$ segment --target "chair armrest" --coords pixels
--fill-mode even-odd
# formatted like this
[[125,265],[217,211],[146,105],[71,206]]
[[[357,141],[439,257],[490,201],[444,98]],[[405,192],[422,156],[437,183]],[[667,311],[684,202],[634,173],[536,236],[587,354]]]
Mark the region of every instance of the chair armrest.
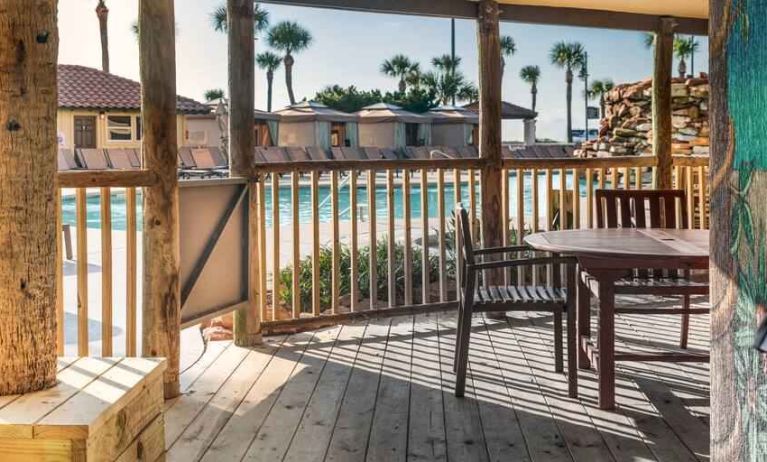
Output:
[[475,263],[474,265],[470,265],[470,269],[477,270],[482,270],[504,268],[539,265],[558,264],[574,264],[577,260],[573,257],[537,257],[533,258],[529,258],[509,260],[495,261]]
[[503,253],[507,253],[525,251],[530,251],[535,250],[530,247],[525,245],[518,245],[514,246],[494,247],[479,249],[475,249],[474,252],[475,255],[481,255]]

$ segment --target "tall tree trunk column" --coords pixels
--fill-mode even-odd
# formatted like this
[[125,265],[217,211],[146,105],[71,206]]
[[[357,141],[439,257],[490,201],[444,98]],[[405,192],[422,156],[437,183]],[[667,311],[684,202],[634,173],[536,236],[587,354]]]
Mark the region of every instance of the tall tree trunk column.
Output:
[[[479,114],[480,118],[479,131],[479,152],[485,163],[481,170],[482,246],[495,247],[502,244],[502,226],[506,225],[501,222],[501,195],[503,178],[501,168],[501,62],[498,3],[494,0],[480,0],[478,8],[479,82]],[[502,283],[502,271],[490,271],[489,280],[492,284]]]
[[767,413],[765,409],[767,374],[767,356],[753,348],[753,338],[758,322],[765,314],[767,303],[764,287],[767,282],[767,239],[765,197],[767,193],[767,157],[763,148],[766,138],[764,129],[767,119],[762,102],[767,98],[767,56],[764,39],[767,35],[767,24],[763,19],[767,0],[734,1],[730,0],[711,0],[710,5],[709,34],[710,39],[710,102],[711,144],[710,171],[711,202],[710,269],[712,317],[711,324],[711,461],[767,461]]
[[674,29],[676,25],[676,19],[665,17],[659,19],[655,42],[652,93],[653,153],[657,160],[657,169],[654,188],[659,189],[670,189],[672,185],[672,124],[671,93]]
[[139,0],[139,15],[140,72],[142,87],[142,151],[145,168],[156,173],[159,184],[144,189],[143,252],[143,355],[149,357],[166,357],[167,363],[164,380],[164,390],[166,399],[180,395],[179,375],[180,325],[179,260],[180,256],[177,163],[176,92],[174,12],[173,0]]
[[55,184],[57,138],[56,134],[57,86],[56,82],[58,41],[56,0],[36,0],[32,2],[9,2],[0,8],[0,84],[0,95],[0,395],[31,392],[56,385],[56,350],[55,273],[57,253],[56,245]]
[[232,175],[243,176],[251,179],[249,187],[249,259],[249,278],[248,307],[236,311],[234,316],[235,344],[242,346],[251,346],[261,343],[260,309],[258,305],[259,295],[259,256],[257,251],[256,238],[259,227],[257,222],[258,200],[252,167],[254,148],[254,33],[253,27],[254,9],[252,0],[227,0],[228,60],[230,105],[229,146]]

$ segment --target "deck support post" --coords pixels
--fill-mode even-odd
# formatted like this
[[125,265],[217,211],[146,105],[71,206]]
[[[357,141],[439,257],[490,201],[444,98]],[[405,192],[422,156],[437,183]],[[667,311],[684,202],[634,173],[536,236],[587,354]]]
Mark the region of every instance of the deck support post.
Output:
[[157,184],[143,189],[143,318],[142,351],[144,357],[166,357],[167,365],[164,375],[164,397],[169,399],[180,395],[179,372],[180,348],[180,300],[179,277],[180,260],[177,155],[175,44],[174,0],[139,0],[139,37],[143,135],[142,140],[143,165],[157,176]]
[[259,294],[260,286],[260,265],[257,241],[259,227],[257,222],[259,209],[252,166],[254,143],[254,28],[254,6],[252,0],[227,0],[228,65],[230,105],[229,116],[229,145],[228,149],[232,175],[247,177],[251,179],[250,186],[248,216],[249,225],[248,272],[248,306],[236,311],[234,315],[234,340],[238,346],[250,346],[262,343],[260,320]]
[[657,158],[657,171],[655,177],[654,189],[671,189],[672,185],[672,92],[672,74],[674,31],[676,27],[676,19],[669,17],[662,17],[658,21],[654,45],[654,64],[652,94],[653,155]]
[[6,2],[0,10],[0,61],[4,64],[0,76],[0,176],[0,316],[0,395],[32,392],[54,386],[56,382],[56,293],[55,280],[57,251],[56,240],[61,230],[56,228],[56,187],[54,181],[56,170],[56,93],[58,37],[56,0],[35,1],[32,8],[25,2]]
[[[486,247],[494,247],[502,245],[503,227],[507,225],[501,221],[503,175],[501,165],[502,136],[501,131],[501,64],[499,18],[500,11],[496,0],[481,0],[478,5],[479,85],[479,148],[480,156],[485,161],[481,169],[481,229],[482,245]],[[502,271],[492,271],[487,275],[491,284],[501,283],[503,276]]]

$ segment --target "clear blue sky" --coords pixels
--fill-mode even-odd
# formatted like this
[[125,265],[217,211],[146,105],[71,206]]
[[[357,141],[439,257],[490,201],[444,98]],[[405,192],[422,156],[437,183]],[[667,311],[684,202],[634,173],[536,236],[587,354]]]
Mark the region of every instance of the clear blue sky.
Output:
[[[314,38],[311,48],[297,55],[294,75],[296,98],[310,97],[328,84],[354,85],[362,89],[395,89],[396,81],[379,73],[380,61],[398,53],[404,53],[428,68],[431,57],[450,52],[450,20],[280,6],[265,4],[273,24],[282,20],[295,20],[310,30]],[[565,132],[565,96],[564,71],[549,65],[548,52],[554,42],[561,40],[582,42],[589,54],[591,78],[611,78],[617,83],[633,81],[649,77],[652,67],[651,51],[644,48],[642,33],[579,28],[502,23],[500,32],[514,37],[519,52],[508,61],[503,86],[504,100],[530,107],[530,90],[518,77],[520,67],[531,64],[540,65],[542,72],[538,101],[538,136],[562,140]],[[205,89],[226,87],[226,42],[224,34],[213,31],[210,25],[210,12],[224,0],[176,0],[177,37],[177,86],[179,94],[201,100]],[[60,51],[59,62],[100,68],[100,49],[97,18],[94,11],[97,0],[66,0],[59,3]],[[138,80],[138,44],[130,29],[138,14],[136,0],[106,0],[110,9],[109,26],[111,69],[113,73]],[[476,27],[473,21],[459,20],[456,27],[457,54],[463,58],[463,71],[474,82],[477,77]],[[284,83],[284,74],[280,69],[275,78],[274,108],[284,107],[288,101]],[[574,127],[583,127],[582,81],[575,81]],[[265,75],[256,71],[256,107],[265,109],[266,101]],[[695,71],[707,71],[708,45],[706,38],[700,38],[700,50],[695,59]],[[521,122],[504,122],[504,140],[521,139]],[[257,53],[267,48],[264,40],[256,42]]]

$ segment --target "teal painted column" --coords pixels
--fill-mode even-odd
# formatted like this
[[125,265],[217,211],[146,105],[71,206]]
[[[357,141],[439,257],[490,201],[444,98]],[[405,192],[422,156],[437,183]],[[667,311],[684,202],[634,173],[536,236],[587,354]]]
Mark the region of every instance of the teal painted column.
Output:
[[711,440],[713,461],[767,461],[767,357],[753,348],[755,330],[767,304],[767,158],[767,0],[710,0],[710,60],[711,88],[710,119],[712,132],[711,149],[711,254],[712,311],[711,334]]

